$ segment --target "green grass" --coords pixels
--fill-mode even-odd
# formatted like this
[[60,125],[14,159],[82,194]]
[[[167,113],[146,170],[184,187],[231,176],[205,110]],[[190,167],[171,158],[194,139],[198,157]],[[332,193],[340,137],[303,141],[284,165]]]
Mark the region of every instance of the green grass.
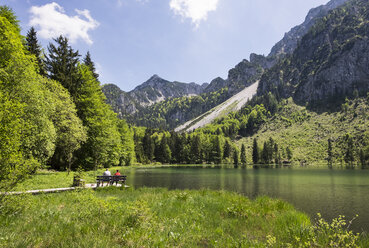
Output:
[[[243,142],[246,146],[247,158],[248,162],[251,163],[252,141],[257,137],[259,146],[262,147],[263,143],[271,137],[277,142],[280,148],[289,146],[293,152],[293,156],[292,160],[297,164],[301,161],[305,161],[311,165],[320,165],[327,166],[327,151],[329,138],[333,140],[333,148],[334,164],[339,165],[344,164],[343,159],[344,144],[343,140],[344,136],[348,133],[355,137],[360,137],[369,132],[369,103],[364,99],[358,99],[349,103],[347,107],[347,111],[343,111],[331,113],[327,112],[321,113],[312,112],[301,106],[295,105],[290,98],[286,105],[272,118],[268,119],[266,123],[262,125],[258,132],[253,136],[240,139],[237,143],[240,147]],[[358,153],[356,150],[355,156],[358,160]],[[307,115],[303,115],[304,111]]]
[[314,236],[318,239],[316,243],[326,248],[330,238],[324,233],[309,234],[311,226],[309,218],[304,214],[297,211],[290,205],[282,201],[261,197],[253,201],[238,194],[229,192],[205,190],[193,191],[169,191],[165,189],[153,189],[145,188],[136,190],[130,189],[126,190],[110,187],[95,191],[86,190],[56,194],[12,196],[1,212],[0,219],[0,247],[7,247],[287,247],[289,243],[293,247]]

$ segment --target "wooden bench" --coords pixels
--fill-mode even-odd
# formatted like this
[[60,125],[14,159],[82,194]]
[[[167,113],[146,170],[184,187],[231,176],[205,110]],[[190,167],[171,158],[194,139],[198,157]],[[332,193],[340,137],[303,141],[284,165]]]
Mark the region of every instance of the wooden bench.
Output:
[[96,180],[97,186],[98,187],[99,187],[101,182],[102,186],[104,182],[106,182],[110,185],[113,185],[115,182],[116,184],[120,183],[124,185],[127,177],[126,175],[122,175],[118,176],[97,176]]

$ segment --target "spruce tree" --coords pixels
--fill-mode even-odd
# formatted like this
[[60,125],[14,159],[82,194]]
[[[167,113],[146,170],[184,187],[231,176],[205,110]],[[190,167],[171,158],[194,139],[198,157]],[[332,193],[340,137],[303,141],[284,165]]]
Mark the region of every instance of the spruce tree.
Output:
[[93,75],[97,81],[98,79],[99,81],[98,77],[99,79],[99,75],[100,74],[96,73],[96,70],[95,65],[91,58],[90,52],[88,51],[85,56],[83,60],[84,64],[88,66],[93,74]]
[[267,142],[265,141],[263,145],[263,149],[261,153],[261,159],[262,163],[267,164],[269,163],[269,147]]
[[221,164],[222,160],[222,154],[220,141],[219,136],[216,136],[212,141],[213,144],[211,145],[213,146],[212,149],[211,156],[210,160],[214,162],[216,164]]
[[55,45],[52,43],[49,44],[48,49],[49,54],[46,57],[46,69],[50,78],[55,80],[61,83],[70,93],[75,101],[78,88],[80,87],[79,83],[81,82],[77,67],[79,60],[80,55],[78,51],[74,51],[68,42],[68,38],[61,36],[57,37],[59,38],[54,39]]
[[328,149],[327,154],[328,152],[328,159],[327,157],[328,162],[328,166],[331,167],[332,167],[333,156],[332,149],[332,140],[330,139],[328,139]]
[[237,149],[235,146],[233,153],[233,157],[234,165],[237,167],[239,164],[239,154]]
[[275,164],[279,164],[279,153],[278,144],[276,143],[275,142],[274,147],[273,156]]
[[223,157],[225,158],[229,158],[231,154],[231,146],[228,141],[227,139],[224,145],[224,150],[223,154],[224,153]]
[[41,47],[38,42],[37,36],[37,32],[35,31],[34,27],[31,27],[27,34],[26,39],[26,49],[32,54],[36,57],[36,61],[39,68],[39,73],[44,76],[46,75],[45,67],[44,63],[42,59],[42,54]]
[[142,144],[144,153],[144,155],[147,159],[150,164],[153,161],[154,157],[155,145],[151,137],[151,131],[150,129],[146,129],[145,132],[145,134],[142,140]]
[[259,162],[259,150],[257,140],[258,139],[254,138],[253,143],[252,158],[253,163],[256,164]]
[[354,146],[353,139],[348,133],[346,136],[346,150],[344,158],[346,163],[350,164],[351,166],[354,161]]
[[247,162],[246,157],[246,151],[245,146],[246,145],[242,144],[241,149],[241,159],[240,157],[242,165],[245,166]]
[[287,158],[290,162],[292,158],[292,152],[289,146],[286,148],[286,149]]

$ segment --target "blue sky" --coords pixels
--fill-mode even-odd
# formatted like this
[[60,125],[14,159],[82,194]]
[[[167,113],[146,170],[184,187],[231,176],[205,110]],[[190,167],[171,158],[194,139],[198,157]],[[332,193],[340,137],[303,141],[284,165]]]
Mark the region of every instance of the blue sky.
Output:
[[200,83],[209,82],[218,76],[226,78],[228,71],[243,59],[249,59],[249,53],[268,54],[272,46],[281,39],[286,32],[296,25],[302,23],[309,9],[327,3],[329,0],[80,0],[76,1],[66,0],[47,1],[43,0],[2,0],[0,4],[8,5],[13,9],[20,20],[24,36],[32,24],[37,29],[40,43],[46,48],[48,43],[61,32],[70,38],[72,47],[83,55],[89,50],[100,74],[100,82],[105,83],[114,83],[127,92],[145,81],[154,74],[171,81],[192,82]]

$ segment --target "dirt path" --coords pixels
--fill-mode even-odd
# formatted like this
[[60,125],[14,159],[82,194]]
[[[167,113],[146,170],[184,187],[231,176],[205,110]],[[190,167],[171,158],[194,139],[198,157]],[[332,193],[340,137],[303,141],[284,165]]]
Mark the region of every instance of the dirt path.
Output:
[[224,116],[233,111],[237,111],[241,109],[257,92],[259,81],[258,81],[253,84],[232,97],[223,103],[217,106],[199,117],[189,121],[175,129],[176,132],[184,131],[189,132],[209,124],[219,117]]
[[[77,189],[90,188],[94,189],[98,187],[97,186],[96,184],[86,184],[85,187],[76,187],[58,188],[49,189],[31,190],[26,191],[12,192],[0,193],[0,194],[11,195],[30,194],[52,193],[55,193],[68,191],[72,191]],[[110,185],[116,187],[121,187],[122,185],[120,184],[116,184],[118,185]],[[129,187],[130,186],[124,185],[122,186],[127,187]],[[102,187],[107,187],[105,186],[99,186]]]

